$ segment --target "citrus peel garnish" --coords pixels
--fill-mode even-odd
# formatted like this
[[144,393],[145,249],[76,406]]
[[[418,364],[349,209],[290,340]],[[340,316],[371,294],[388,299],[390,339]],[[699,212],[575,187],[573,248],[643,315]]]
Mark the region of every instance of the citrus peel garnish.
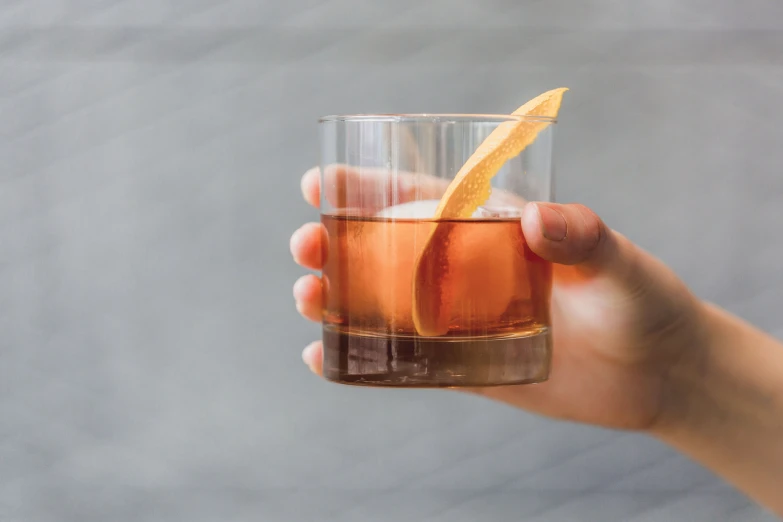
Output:
[[[524,116],[528,118],[507,121],[497,126],[463,165],[440,200],[434,216],[435,220],[468,219],[489,198],[491,191],[491,180],[508,160],[518,155],[535,140],[539,133],[550,125],[557,116],[566,88],[559,88],[544,93],[529,101],[513,112],[511,116]],[[452,227],[450,223],[441,221],[434,226],[414,266],[412,315],[416,331],[423,336],[440,336],[448,332],[452,306],[455,298],[449,265],[449,244]]]

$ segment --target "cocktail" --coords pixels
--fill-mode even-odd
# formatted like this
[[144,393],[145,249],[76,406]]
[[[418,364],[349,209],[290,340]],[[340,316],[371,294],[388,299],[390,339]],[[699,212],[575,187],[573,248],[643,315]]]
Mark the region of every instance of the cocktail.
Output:
[[552,351],[550,313],[552,267],[529,249],[521,227],[520,215],[526,202],[552,200],[552,153],[555,119],[565,88],[543,94],[510,115],[362,115],[321,118],[321,218],[324,236],[323,301],[324,376],[332,381],[359,385],[429,387],[478,386],[543,382],[549,376]]

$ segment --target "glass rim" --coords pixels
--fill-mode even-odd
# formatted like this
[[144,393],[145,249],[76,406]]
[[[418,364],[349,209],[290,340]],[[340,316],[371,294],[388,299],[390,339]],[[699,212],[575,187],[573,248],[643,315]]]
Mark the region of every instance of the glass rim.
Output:
[[556,123],[557,119],[552,117],[533,115],[489,114],[454,113],[390,113],[370,114],[360,113],[356,114],[339,114],[323,116],[318,119],[318,123],[350,123],[354,122],[397,123],[422,122],[443,123],[490,123],[519,122],[528,121],[537,122]]

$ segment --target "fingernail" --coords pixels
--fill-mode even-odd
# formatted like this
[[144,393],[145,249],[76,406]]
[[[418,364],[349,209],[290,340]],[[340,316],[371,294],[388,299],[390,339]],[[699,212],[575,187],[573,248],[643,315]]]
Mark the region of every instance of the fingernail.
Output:
[[304,348],[302,355],[302,360],[308,367],[312,367],[314,363],[315,354],[317,349],[317,342],[313,342]]
[[567,224],[565,219],[561,213],[554,209],[548,206],[536,204],[536,208],[538,212],[540,220],[542,233],[546,239],[559,242],[565,239],[567,235]]

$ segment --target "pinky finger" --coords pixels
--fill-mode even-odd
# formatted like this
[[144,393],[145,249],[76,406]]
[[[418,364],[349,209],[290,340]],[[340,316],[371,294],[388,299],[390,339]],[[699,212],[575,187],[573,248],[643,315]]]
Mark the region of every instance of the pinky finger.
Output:
[[322,375],[323,355],[323,346],[321,341],[315,341],[305,348],[302,353],[302,359],[312,372],[319,376]]

